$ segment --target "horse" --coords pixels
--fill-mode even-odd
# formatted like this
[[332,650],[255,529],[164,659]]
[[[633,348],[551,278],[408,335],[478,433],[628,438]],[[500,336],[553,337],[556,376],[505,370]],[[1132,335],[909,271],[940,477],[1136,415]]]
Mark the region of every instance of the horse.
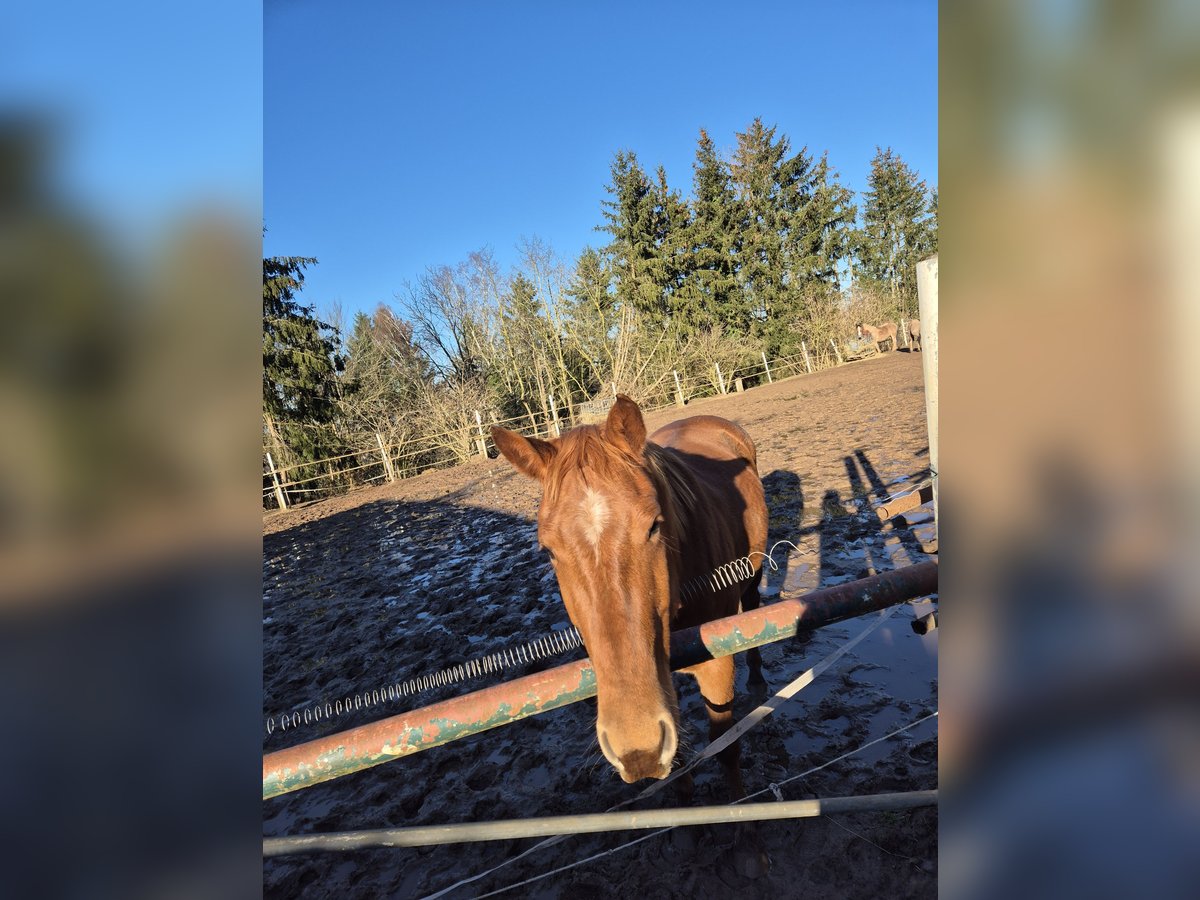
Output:
[[907,326],[910,342],[910,348],[914,350],[921,350],[921,332],[920,321],[917,319],[913,319],[908,322]]
[[[603,755],[626,783],[668,777],[678,748],[679,706],[669,667],[670,632],[758,607],[768,516],[753,441],[741,427],[720,417],[703,415],[672,422],[648,437],[641,410],[632,399],[619,394],[602,425],[581,425],[550,441],[530,438],[494,425],[490,434],[501,453],[519,472],[542,482],[537,531],[539,545],[548,551],[569,617],[582,636],[597,679],[596,735]],[[734,659],[727,655],[682,670],[696,679],[707,708],[710,742],[729,729],[733,720]],[[745,557],[752,558],[753,575],[745,581],[713,591],[688,588],[720,565]],[[719,753],[731,799],[744,797],[737,742]],[[764,686],[759,651],[749,650],[750,685]]]
[[891,340],[893,351],[897,346],[897,328],[894,322],[886,322],[882,325],[877,327],[860,323],[857,327],[857,335],[860,340],[865,336],[869,337],[874,342],[876,351],[882,353],[882,346],[885,341]]

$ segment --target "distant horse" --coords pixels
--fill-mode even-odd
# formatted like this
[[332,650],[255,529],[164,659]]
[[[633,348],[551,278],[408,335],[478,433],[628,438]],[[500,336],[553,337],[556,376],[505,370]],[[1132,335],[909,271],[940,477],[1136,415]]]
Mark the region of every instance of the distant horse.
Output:
[[913,319],[908,322],[907,327],[911,349],[917,350],[921,350],[921,328],[919,319]]
[[[542,482],[543,494],[538,517],[538,541],[549,552],[568,614],[583,637],[596,677],[598,698],[596,728],[601,750],[625,782],[668,776],[677,750],[678,702],[669,667],[670,632],[758,606],[762,556],[757,557],[751,580],[715,591],[682,591],[686,584],[721,565],[765,550],[768,516],[752,440],[738,425],[715,416],[698,416],[670,423],[647,438],[643,415],[635,402],[620,394],[602,426],[582,425],[549,442],[495,427],[491,431],[496,446],[517,470]],[[710,741],[723,734],[733,723],[734,659],[728,655],[682,670],[695,677],[708,710]],[[744,796],[736,742],[719,754],[733,799]],[[758,650],[748,653],[751,684],[763,684]]]
[[874,342],[876,351],[882,353],[882,346],[885,341],[891,340],[893,351],[897,346],[897,328],[895,323],[887,322],[877,327],[860,323],[857,327],[857,335],[860,340],[865,336]]

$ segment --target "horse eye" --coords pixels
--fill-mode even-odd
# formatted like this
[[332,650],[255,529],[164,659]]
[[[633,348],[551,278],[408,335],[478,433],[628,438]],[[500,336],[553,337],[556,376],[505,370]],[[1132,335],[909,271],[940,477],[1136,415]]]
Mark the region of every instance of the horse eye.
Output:
[[661,517],[653,522],[648,534],[648,540],[654,538],[655,535],[658,534],[661,522]]

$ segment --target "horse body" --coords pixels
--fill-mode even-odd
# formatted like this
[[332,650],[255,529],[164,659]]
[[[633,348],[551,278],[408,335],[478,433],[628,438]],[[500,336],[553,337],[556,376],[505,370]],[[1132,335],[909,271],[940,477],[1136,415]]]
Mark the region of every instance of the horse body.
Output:
[[893,350],[897,349],[897,328],[894,322],[887,322],[878,327],[859,323],[858,328],[858,334],[859,340],[865,335],[873,341],[877,352],[882,353],[882,346],[885,341],[891,340]]
[[916,319],[908,321],[908,330],[910,343],[915,350],[921,350],[921,334],[920,321]]
[[[533,439],[496,427],[491,432],[499,450],[519,470],[544,484],[538,519],[538,540],[550,552],[562,596],[572,621],[582,634],[597,678],[597,735],[602,752],[626,782],[669,775],[677,746],[678,703],[669,667],[670,630],[695,625],[757,606],[762,557],[758,557],[751,581],[717,591],[683,592],[684,585],[719,566],[766,548],[767,512],[752,440],[739,426],[718,417],[698,416],[666,425],[647,440],[644,420],[635,402],[619,396],[603,426],[581,426],[550,442]],[[696,678],[708,708],[711,740],[727,730],[732,722],[734,658],[725,656],[685,670]],[[736,743],[720,754],[733,796],[742,795]],[[762,682],[759,654],[750,652],[751,681]]]

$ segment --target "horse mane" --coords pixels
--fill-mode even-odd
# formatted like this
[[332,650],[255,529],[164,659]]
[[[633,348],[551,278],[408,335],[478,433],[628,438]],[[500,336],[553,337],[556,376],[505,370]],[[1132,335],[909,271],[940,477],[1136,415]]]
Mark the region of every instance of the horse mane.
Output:
[[647,441],[644,452],[645,466],[661,495],[666,497],[671,508],[665,511],[675,519],[675,534],[680,535],[690,533],[693,519],[699,503],[694,487],[691,475],[683,461],[673,451]]

